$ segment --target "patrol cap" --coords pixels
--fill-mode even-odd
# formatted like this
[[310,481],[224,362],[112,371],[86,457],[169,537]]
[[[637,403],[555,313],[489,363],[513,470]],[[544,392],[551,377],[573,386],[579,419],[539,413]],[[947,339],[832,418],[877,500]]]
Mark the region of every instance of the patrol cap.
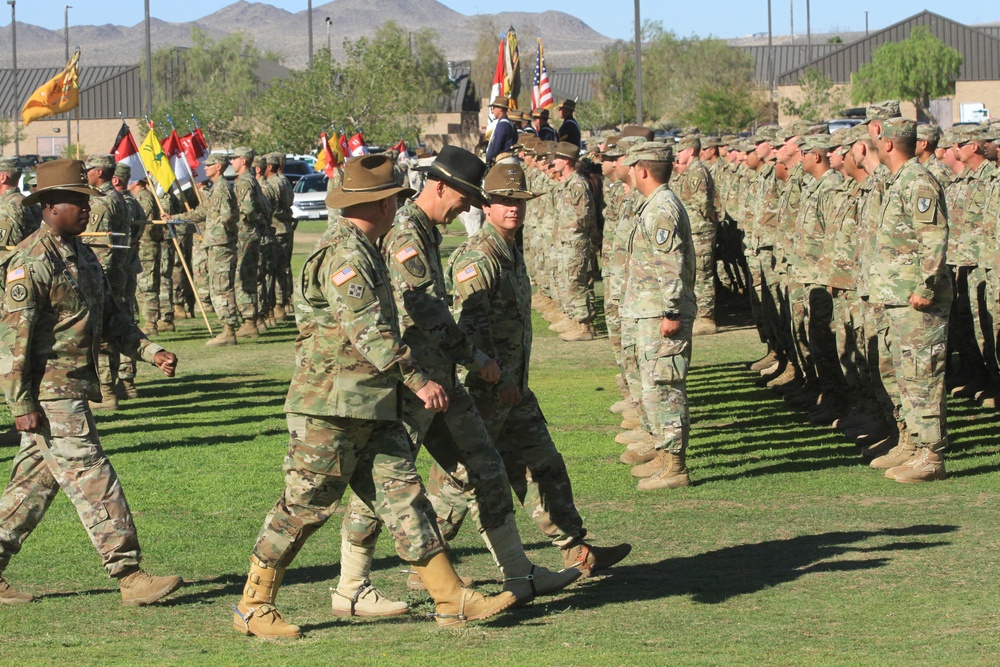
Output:
[[673,160],[673,150],[668,144],[661,142],[641,142],[630,147],[627,155],[623,161],[623,165],[630,166],[642,161],[669,162]]
[[234,149],[231,155],[231,159],[240,158],[245,158],[250,164],[254,160],[255,153],[253,149],[245,146],[241,146]]
[[393,161],[384,154],[357,156],[345,162],[343,183],[328,194],[325,201],[329,208],[346,208],[356,205],[399,196],[410,197],[416,192],[412,189],[398,186]]
[[255,157],[253,161],[253,166],[262,170],[266,169],[267,163],[267,159],[265,155],[261,155]]
[[830,135],[829,123],[817,123],[809,126],[803,134],[804,136],[824,134],[822,135]]
[[229,161],[229,157],[226,153],[213,152],[206,157],[203,163],[205,165],[226,165]]
[[780,126],[776,125],[767,125],[759,128],[757,132],[752,138],[754,144],[766,142],[773,144],[777,142],[782,133]]
[[870,105],[866,108],[866,117],[863,124],[866,124],[873,120],[884,120],[901,117],[899,100],[888,100]]
[[677,152],[691,148],[692,148],[696,151],[700,151],[701,147],[701,141],[700,136],[696,134],[684,136],[677,141],[676,148]]
[[937,124],[931,123],[923,123],[917,125],[917,136],[918,140],[925,140],[934,142],[938,142],[941,137],[941,129]]
[[719,140],[719,146],[728,148],[735,144],[735,143],[739,141],[739,137],[736,135],[723,135]]
[[22,200],[22,206],[27,207],[36,204],[43,193],[55,191],[68,191],[93,196],[104,196],[101,191],[91,187],[88,184],[85,164],[79,160],[59,159],[39,164],[36,169],[37,189]]
[[489,104],[490,107],[499,108],[505,109],[505,110],[509,109],[509,98],[505,96],[496,96]]
[[131,176],[131,169],[130,165],[124,162],[116,164],[114,172],[114,176],[127,182]]
[[898,117],[884,119],[881,124],[882,130],[882,136],[886,138],[902,138],[911,137],[915,139],[917,135],[916,128],[916,121],[909,119]]
[[831,147],[831,135],[808,135],[802,139],[800,146],[800,150],[805,153],[812,152],[828,153]]
[[282,154],[278,152],[271,152],[266,157],[266,161],[268,165],[279,166],[282,164],[283,158]]
[[942,131],[940,139],[938,143],[938,148],[951,148],[955,143],[956,128],[949,128]]
[[850,138],[850,128],[841,128],[831,133],[830,137],[829,146],[832,149],[848,145],[853,142]]
[[991,120],[982,122],[981,125],[983,127],[984,137],[986,141],[993,142],[1000,140],[1000,122],[996,122]]
[[558,142],[553,151],[554,156],[571,160],[578,160],[580,156],[580,149],[578,145],[570,142]]
[[539,196],[535,193],[531,192],[527,189],[525,172],[519,163],[512,164],[497,164],[487,173],[483,183],[483,189],[488,197],[495,195],[517,199],[529,200]]
[[0,157],[0,173],[4,173],[11,174],[20,172],[22,169],[18,160],[17,157]]
[[94,168],[107,169],[114,169],[116,164],[114,157],[110,154],[105,153],[101,154],[93,154],[88,156],[85,163],[85,169],[89,170]]
[[871,138],[866,124],[859,124],[850,129],[851,137],[851,141],[855,142]]
[[633,137],[641,137],[648,141],[654,141],[655,133],[653,129],[647,127],[636,125],[624,125],[622,132],[622,138]]
[[810,126],[810,123],[801,120],[797,120],[787,125],[780,136],[785,142],[796,136],[800,136],[805,135]]
[[715,136],[710,136],[706,137],[702,137],[701,144],[702,149],[717,148],[721,146],[723,142],[719,137]]
[[678,137],[686,137],[694,135],[699,135],[700,133],[698,128],[693,126],[689,126],[680,130],[678,133]]

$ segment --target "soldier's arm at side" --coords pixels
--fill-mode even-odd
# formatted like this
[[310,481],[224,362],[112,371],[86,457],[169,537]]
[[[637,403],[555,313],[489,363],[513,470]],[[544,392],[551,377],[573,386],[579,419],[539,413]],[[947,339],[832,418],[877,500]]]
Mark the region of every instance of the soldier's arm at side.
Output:
[[[36,413],[40,416],[42,412],[34,393],[31,377],[32,370],[30,361],[31,347],[39,313],[37,308],[42,296],[42,286],[36,282],[37,276],[24,264],[16,258],[7,264],[7,276],[2,314],[0,319],[0,379],[9,408],[16,421],[23,417]],[[16,428],[21,431],[37,431],[42,423],[36,418],[20,419]],[[24,277],[12,280],[11,278],[19,275]]]
[[683,250],[684,239],[679,237],[679,217],[684,214],[669,203],[657,211],[656,215],[640,220],[640,224],[648,225],[647,232],[651,241],[655,266],[654,270],[664,309],[663,314],[664,318],[669,313],[679,313],[681,309],[681,301],[683,293],[683,276],[685,257]]
[[[486,258],[478,251],[472,251],[459,256],[452,264],[456,302],[460,309],[457,325],[468,335],[475,346],[491,359],[500,359],[500,353],[492,333],[490,318],[492,285],[496,278]],[[508,375],[510,371],[500,368],[500,384],[517,384],[517,379]]]
[[[946,214],[942,202],[938,199],[939,190],[919,181],[912,187],[910,195],[904,205],[912,218],[920,252],[919,262],[920,282],[910,299],[911,305],[918,309],[929,307],[933,301],[941,276],[948,240],[948,230]],[[929,199],[930,203],[927,209],[922,211],[921,199]]]

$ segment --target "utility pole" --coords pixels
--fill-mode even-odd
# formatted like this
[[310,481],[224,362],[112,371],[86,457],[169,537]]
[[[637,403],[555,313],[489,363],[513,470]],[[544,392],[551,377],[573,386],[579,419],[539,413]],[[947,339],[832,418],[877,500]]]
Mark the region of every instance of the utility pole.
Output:
[[635,24],[634,28],[635,40],[635,59],[636,81],[635,89],[636,99],[636,121],[637,125],[643,125],[642,94],[642,81],[641,64],[642,44],[640,10],[640,0],[634,0],[634,14]]
[[146,114],[151,118],[153,114],[153,88],[151,58],[151,29],[149,0],[145,0],[145,42],[146,54],[147,104]]
[[[69,26],[68,13],[72,7],[68,5],[64,6],[64,22],[65,44],[65,52],[66,62],[69,63],[70,53]],[[67,114],[67,125],[66,132],[67,142],[71,141],[70,140],[72,129],[69,114]]]
[[768,0],[767,5],[768,17],[768,55],[767,74],[769,89],[769,117],[773,122],[777,122],[774,116],[775,95],[774,86],[774,62],[773,43],[772,20],[772,5],[771,0]]
[[313,15],[312,0],[308,0],[308,35],[309,67],[311,68],[313,64]]
[[16,40],[16,0],[7,0],[7,4],[11,5],[11,22],[13,59],[13,78],[14,110],[13,109],[14,131],[15,155],[20,156],[19,143],[19,113],[20,101],[18,87],[17,51]]
[[806,15],[807,37],[807,61],[811,62],[813,58],[813,54],[811,36],[811,23],[810,4],[810,0],[806,0]]
[[328,16],[325,19],[327,30],[327,47],[332,59],[331,33],[332,18]]
[[794,30],[794,0],[789,0],[790,10],[790,44],[794,45],[794,39],[795,35]]
[[869,34],[869,11],[864,11],[865,17],[865,32],[866,38]]

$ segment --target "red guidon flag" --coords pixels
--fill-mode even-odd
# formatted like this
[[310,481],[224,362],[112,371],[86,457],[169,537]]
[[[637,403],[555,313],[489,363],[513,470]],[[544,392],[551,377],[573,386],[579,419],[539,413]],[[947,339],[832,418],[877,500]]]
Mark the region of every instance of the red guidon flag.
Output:
[[137,145],[126,123],[123,122],[111,152],[114,156],[117,163],[124,163],[129,165],[131,169],[130,184],[147,178],[147,173],[140,157]]
[[366,146],[363,134],[359,131],[349,139],[348,144],[351,157],[370,154]]

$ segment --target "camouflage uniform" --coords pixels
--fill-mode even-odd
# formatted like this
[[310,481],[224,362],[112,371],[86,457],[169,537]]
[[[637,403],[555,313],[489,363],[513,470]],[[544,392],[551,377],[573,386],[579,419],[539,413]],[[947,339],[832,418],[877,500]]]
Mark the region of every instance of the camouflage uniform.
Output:
[[429,381],[412,363],[409,350],[401,343],[389,274],[377,248],[347,219],[334,217],[301,272],[294,296],[299,337],[296,342],[295,370],[284,406],[291,440],[284,464],[285,488],[281,497],[266,518],[253,552],[266,567],[287,567],[308,538],[331,517],[348,485],[390,530],[400,557],[407,562],[420,561],[445,549],[410,450],[410,444],[400,418],[400,382],[415,393]]
[[[482,230],[452,254],[447,270],[455,289],[453,309],[458,324],[472,339],[477,348],[500,363],[501,379],[496,385],[487,383],[475,373],[466,373],[463,382],[472,396],[494,444],[503,459],[511,487],[540,530],[557,546],[566,548],[581,540],[587,534],[573,499],[571,484],[564,460],[552,440],[539,404],[528,383],[529,365],[532,342],[531,315],[531,288],[520,251],[505,241],[491,224],[485,224]],[[503,405],[499,399],[499,389],[514,387],[519,390],[522,399],[515,405]],[[445,533],[455,535],[464,517],[464,507],[454,507]]]
[[92,250],[77,238],[65,243],[45,224],[21,243],[7,267],[4,309],[0,322],[0,381],[14,417],[42,411],[48,423],[42,433],[22,433],[21,447],[14,459],[12,477],[0,501],[0,573],[38,524],[61,487],[69,497],[111,576],[121,575],[140,563],[140,547],[129,508],[113,467],[104,454],[87,400],[101,400],[96,363],[102,340],[118,351],[137,355],[149,363],[162,348],[145,339],[112,294],[99,261]]
[[[952,299],[951,284],[946,275],[944,261],[948,235],[947,217],[943,191],[932,175],[914,159],[908,161],[888,180],[880,214],[874,255],[870,275],[870,300],[885,306],[878,325],[880,353],[893,361],[891,367],[883,365],[882,381],[886,385],[894,384],[899,387],[900,401],[895,408],[917,446],[939,451],[947,446],[945,419],[944,362],[947,334],[948,314]],[[911,294],[932,300],[931,307],[920,312],[908,305]]]
[[[418,206],[410,202],[397,212],[394,225],[382,242],[382,252],[387,265],[396,302],[401,305],[399,320],[403,343],[410,349],[414,361],[430,378],[445,387],[449,398],[449,409],[442,414],[426,410],[422,400],[411,394],[403,395],[403,420],[415,454],[422,444],[435,459],[429,479],[428,495],[441,523],[447,527],[453,506],[464,509],[471,501],[480,513],[475,517],[481,531],[499,527],[513,517],[513,504],[503,463],[467,390],[456,380],[456,363],[475,373],[492,359],[475,347],[467,334],[458,327],[448,307],[444,273],[440,257],[441,234]],[[356,546],[372,547],[380,528],[374,516],[356,496],[352,496],[349,513],[345,516],[343,529]]]
[[698,305],[698,318],[714,319],[715,314],[714,253],[717,229],[717,219],[714,207],[715,187],[710,173],[703,163],[695,157],[677,178],[675,193],[682,203],[690,221],[691,234],[695,245],[696,267],[696,280],[694,288]]
[[[694,292],[696,256],[687,214],[679,198],[662,184],[647,197],[638,211],[638,221],[629,240],[629,261],[621,308],[624,354],[634,360],[640,374],[642,403],[657,449],[683,454],[687,446],[690,424],[686,392],[686,378],[690,362],[692,326],[699,310]],[[660,332],[661,320],[665,317],[680,321],[680,331],[664,339]]]
[[954,297],[949,322],[949,344],[960,356],[963,373],[981,376],[986,372],[985,362],[976,339],[973,304],[977,301],[975,293],[970,289],[970,277],[978,271],[982,241],[967,219],[966,211],[969,200],[968,195],[973,171],[966,166],[944,189],[948,214],[949,233],[946,260],[951,276]]
[[221,322],[235,328],[240,325],[233,286],[236,265],[238,208],[232,188],[225,178],[220,177],[213,184],[204,202],[189,214],[189,220],[202,224],[201,254],[206,258],[207,291],[201,293],[202,298],[210,298],[213,309]]
[[277,243],[275,234],[276,230],[272,223],[272,217],[279,205],[280,191],[275,183],[263,178],[255,178],[263,205],[259,227],[261,240],[257,279],[258,301],[258,311],[260,317],[268,317],[275,304],[275,266]]
[[272,224],[275,230],[275,304],[285,307],[291,304],[293,278],[291,268],[291,259],[293,254],[295,222],[291,212],[291,207],[294,201],[293,187],[288,179],[282,174],[276,172],[267,179],[278,192],[277,205],[272,215]]
[[25,210],[21,205],[23,195],[14,187],[0,195],[0,258],[5,254],[4,246],[14,246],[21,242],[30,232],[26,231]]
[[619,312],[619,298],[624,266],[622,249],[617,238],[617,229],[622,220],[627,193],[624,183],[617,181],[609,184],[605,200],[606,204],[604,216],[605,222],[603,231],[602,256],[602,278],[604,289],[604,303],[605,319],[614,360],[617,366],[622,367],[621,338],[621,328]]
[[[126,282],[123,297],[123,307],[134,322],[138,322],[139,315],[137,301],[137,276],[141,269],[138,256],[138,243],[141,230],[134,222],[145,220],[145,214],[141,206],[134,196],[127,190],[122,190],[121,194],[129,214],[129,234],[127,238],[115,237],[116,244],[126,244],[131,246],[131,250],[127,251],[126,270]],[[123,380],[134,380],[137,371],[135,358],[122,354],[119,361],[118,375]]]
[[260,228],[264,205],[259,186],[248,170],[239,175],[233,186],[239,212],[236,281],[235,285],[236,303],[242,319],[254,322],[259,318],[258,281],[258,271],[261,241]]
[[[148,223],[143,226],[139,240],[138,258],[142,269],[137,277],[137,290],[140,297],[144,319],[148,323],[154,323],[161,320],[162,315],[169,311],[172,320],[172,304],[168,296],[171,292],[169,271],[166,269],[168,252],[164,246],[166,233],[165,226]],[[143,211],[143,218],[150,221],[158,221],[160,217],[155,195],[145,188],[138,191],[135,196]],[[168,286],[161,285],[161,281],[165,281]]]
[[560,300],[568,317],[578,323],[592,325],[595,315],[595,302],[593,268],[595,264],[595,242],[597,234],[595,202],[585,178],[577,172],[573,172],[561,185],[558,196],[555,200],[555,235],[558,245],[558,273]]
[[992,221],[987,221],[984,215],[990,188],[998,172],[993,163],[985,159],[978,168],[972,172],[965,198],[965,219],[968,229],[972,236],[969,240],[975,255],[977,267],[968,274],[968,298],[971,309],[971,322],[974,340],[993,384],[1000,381],[1000,372],[996,360],[996,341],[992,336],[992,328],[988,305],[984,298],[987,280],[987,268],[981,258],[982,253],[981,248],[991,248],[989,241],[992,237],[987,229],[988,224],[992,225]]

